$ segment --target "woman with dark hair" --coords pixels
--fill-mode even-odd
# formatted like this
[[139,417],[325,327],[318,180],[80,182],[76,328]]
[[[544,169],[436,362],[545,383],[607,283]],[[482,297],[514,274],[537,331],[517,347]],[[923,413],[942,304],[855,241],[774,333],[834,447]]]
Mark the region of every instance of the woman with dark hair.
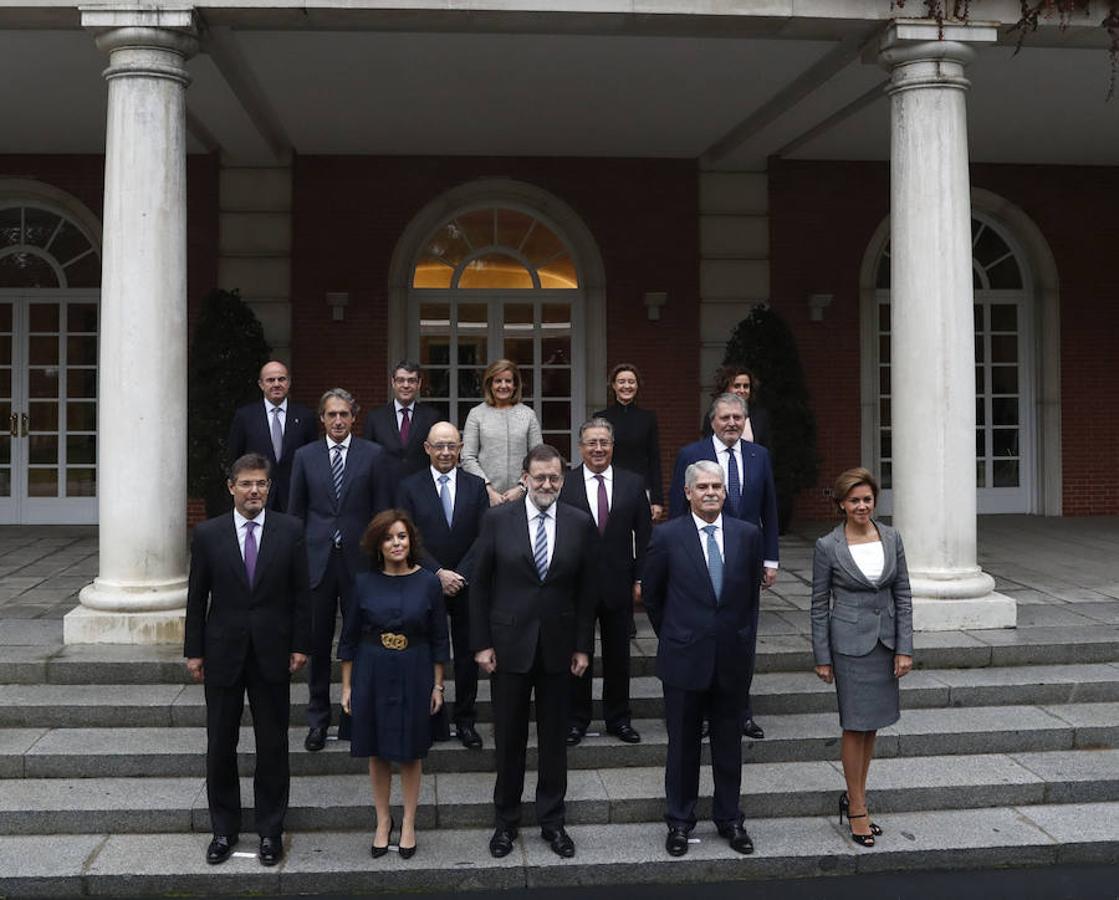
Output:
[[[711,395],[712,401],[726,393],[732,393],[742,398],[747,407],[747,417],[742,435],[742,439],[771,448],[770,418],[767,411],[758,405],[757,398],[761,383],[752,370],[740,365],[724,365],[715,372],[715,387]],[[713,433],[709,415],[705,416],[702,430],[703,436],[709,436]]]
[[651,410],[639,407],[636,402],[642,377],[633,363],[618,363],[610,372],[609,387],[615,401],[605,409],[595,412],[593,417],[606,419],[614,428],[614,447],[613,464],[644,477],[654,520],[661,520],[664,512],[664,503],[657,415]]
[[522,379],[517,365],[508,359],[498,359],[488,365],[483,374],[483,402],[469,411],[463,430],[462,466],[465,471],[484,479],[491,506],[524,498],[526,490],[521,482],[521,464],[527,452],[543,442],[541,427],[534,411],[522,402]]
[[403,801],[403,815],[398,847],[400,857],[410,859],[416,851],[415,820],[423,762],[432,742],[432,718],[443,705],[444,664],[449,658],[447,623],[440,579],[416,563],[422,552],[419,535],[407,512],[391,508],[376,515],[367,528],[360,544],[375,564],[373,570],[358,574],[337,652],[342,664],[342,708],[352,716],[351,756],[368,758],[377,823],[370,854],[376,858],[386,854],[394,824],[390,812],[391,762],[399,764]]
[[911,671],[913,648],[911,591],[902,542],[896,530],[872,519],[880,487],[872,474],[862,467],[841,473],[832,494],[845,521],[817,541],[813,561],[813,585],[811,601],[811,629],[816,675],[828,684],[835,682],[842,735],[841,758],[847,789],[839,798],[840,823],[846,814],[854,842],[870,848],[883,830],[869,818],[865,785],[878,730],[894,723],[900,718],[899,679]]

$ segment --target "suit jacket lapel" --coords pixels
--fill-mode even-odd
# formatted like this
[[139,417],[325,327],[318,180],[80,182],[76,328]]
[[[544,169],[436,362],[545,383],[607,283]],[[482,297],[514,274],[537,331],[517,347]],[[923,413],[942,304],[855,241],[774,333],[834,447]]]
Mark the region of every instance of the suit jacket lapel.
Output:
[[264,573],[276,554],[278,537],[274,517],[266,516],[259,544],[259,551],[256,566],[254,572],[254,583],[251,587],[255,589],[261,582]]
[[296,448],[294,446],[295,436],[300,427],[300,416],[293,408],[293,404],[289,403],[285,416],[282,447],[283,459],[289,459]]
[[425,479],[426,485],[423,490],[427,492],[431,501],[440,514],[438,519],[449,532],[459,515],[459,508],[464,501],[460,490],[462,483],[456,474],[456,487],[452,504],[452,521],[450,526],[445,525],[445,516],[443,512],[442,503],[438,487],[427,469],[428,478]]
[[[700,543],[706,536],[701,537],[700,533],[695,529],[690,513],[686,513],[684,519],[691,526],[688,530],[691,536],[684,539],[684,551],[691,557],[706,588],[706,593],[713,605],[717,605],[717,599],[715,595],[704,551]],[[727,542],[724,529],[724,547]]]
[[586,473],[583,465],[581,464],[570,471],[571,479],[576,482],[573,492],[575,496],[575,505],[592,517],[592,521],[594,516],[587,499],[586,490]]
[[239,536],[237,532],[236,521],[231,511],[228,515],[227,527],[222,538],[222,550],[244,589],[247,591],[251,590],[245,568],[243,557],[241,553]]
[[891,528],[887,528],[881,525],[876,525],[881,539],[884,559],[882,572],[876,586],[890,583],[896,574],[897,556],[897,533]]
[[877,587],[869,581],[855,562],[848,546],[844,531],[844,527],[841,523],[833,532],[836,546],[835,555],[837,564],[849,578],[872,589]]
[[[398,419],[396,411],[395,402],[391,399],[387,405],[381,408],[387,427],[382,430],[387,435],[386,450],[393,451],[403,449],[399,434]],[[411,415],[414,424],[414,406]]]
[[271,439],[271,423],[269,419],[269,413],[265,406],[263,401],[254,404],[254,415],[262,440],[262,445],[267,447],[267,456],[273,464],[278,463],[275,454]]
[[529,514],[525,503],[521,500],[518,512],[512,517],[520,533],[520,537],[516,539],[521,546],[521,554],[534,574],[538,574],[535,564],[533,542],[529,536]]
[[344,503],[353,478],[351,466],[357,466],[362,458],[361,447],[356,437],[353,437],[344,457],[344,465],[342,481],[338,499],[338,507],[340,511]]

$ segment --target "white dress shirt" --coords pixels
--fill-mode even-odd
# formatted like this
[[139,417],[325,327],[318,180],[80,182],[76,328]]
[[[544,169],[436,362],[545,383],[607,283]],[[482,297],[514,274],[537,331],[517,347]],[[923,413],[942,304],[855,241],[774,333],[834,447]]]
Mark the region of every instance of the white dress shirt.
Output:
[[328,435],[326,438],[326,445],[328,449],[329,459],[332,464],[334,451],[337,446],[342,448],[342,462],[344,470],[347,463],[348,453],[353,435],[350,433],[342,442],[337,443]]
[[876,584],[881,575],[884,568],[884,550],[882,542],[880,540],[871,542],[858,544],[849,544],[849,550],[855,563],[862,573],[871,583]]
[[457,488],[457,467],[453,467],[449,472],[443,473],[433,466],[429,466],[429,470],[433,478],[437,495],[439,495],[442,489],[439,479],[445,475],[448,479],[446,486],[450,494],[451,506],[453,511]]
[[536,517],[542,514],[545,516],[545,530],[547,545],[547,559],[549,569],[554,554],[556,531],[556,505],[555,501],[547,510],[542,511],[537,508],[529,494],[525,499],[528,524],[529,542],[530,548],[535,552],[536,536],[539,525]]
[[596,525],[599,525],[598,518],[598,490],[599,486],[598,475],[602,476],[606,491],[608,513],[612,508],[612,464],[600,473],[593,473],[584,463],[583,468],[585,479],[585,490],[590,511]]
[[234,508],[233,514],[242,560],[244,560],[246,538],[247,534],[246,523],[252,521],[258,526],[254,531],[254,537],[257,547],[258,555],[261,548],[265,517],[265,510],[261,509],[257,516],[251,520],[245,517]]

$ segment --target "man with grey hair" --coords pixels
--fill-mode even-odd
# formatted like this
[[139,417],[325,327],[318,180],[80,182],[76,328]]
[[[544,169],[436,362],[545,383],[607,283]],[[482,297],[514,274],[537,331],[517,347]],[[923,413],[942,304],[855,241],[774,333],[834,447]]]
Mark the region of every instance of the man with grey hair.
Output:
[[[681,449],[676,460],[670,491],[670,517],[683,516],[687,511],[683,475],[689,465],[700,460],[717,462],[723,473],[726,497],[724,514],[751,523],[761,529],[764,560],[763,586],[768,588],[776,581],[778,569],[778,523],[776,494],[770,457],[766,447],[741,439],[747,415],[745,403],[740,396],[728,392],[715,399],[710,412],[713,434]],[[743,714],[742,733],[753,739],[764,739],[764,731],[753,719],[749,695],[753,674],[754,648],[751,648],[749,673],[747,677],[747,698]]]
[[[307,709],[308,733],[304,744],[308,751],[322,750],[331,721],[330,676],[337,609],[345,616],[355,575],[367,566],[359,544],[365,529],[375,514],[391,505],[391,481],[381,446],[352,434],[358,410],[354,397],[342,388],[332,388],[323,394],[319,404],[319,416],[327,436],[296,451],[293,466],[289,512],[303,520],[312,594],[312,646],[310,672],[310,698]],[[348,737],[348,719],[343,714],[338,737]]]
[[711,760],[714,788],[712,816],[719,833],[736,853],[752,854],[754,845],[746,830],[740,802],[742,753],[740,727],[747,671],[755,642],[762,564],[761,533],[756,526],[724,514],[725,490],[721,465],[706,459],[686,465],[682,475],[688,511],[654,530],[642,569],[642,598],[658,639],[656,674],[662,682],[668,742],[665,773],[667,834],[665,848],[674,857],[688,852],[688,835],[696,823],[702,725],[705,712],[709,719]]
[[[630,636],[635,585],[652,528],[650,507],[642,476],[612,466],[615,436],[610,421],[594,417],[581,426],[578,439],[582,463],[569,470],[558,499],[590,515],[595,522],[594,569],[597,592],[595,611],[601,639],[603,670],[603,716],[607,732],[625,743],[639,743],[641,735],[632,727],[630,703]],[[566,744],[573,747],[583,739],[592,717],[591,678],[573,678],[569,727]]]

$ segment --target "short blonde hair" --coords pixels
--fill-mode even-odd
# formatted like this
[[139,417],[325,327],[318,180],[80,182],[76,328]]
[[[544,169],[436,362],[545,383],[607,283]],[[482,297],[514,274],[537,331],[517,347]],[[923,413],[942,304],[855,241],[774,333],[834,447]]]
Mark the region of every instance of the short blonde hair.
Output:
[[522,381],[518,366],[509,359],[501,358],[490,363],[483,372],[483,395],[486,405],[496,406],[496,398],[493,391],[493,382],[498,374],[507,371],[512,372],[514,384],[514,391],[511,401],[514,405],[520,403],[522,399]]
[[847,470],[840,474],[833,485],[833,498],[838,509],[842,512],[842,502],[853,489],[861,485],[865,485],[871,489],[876,507],[880,488],[875,476],[867,469],[860,466]]

